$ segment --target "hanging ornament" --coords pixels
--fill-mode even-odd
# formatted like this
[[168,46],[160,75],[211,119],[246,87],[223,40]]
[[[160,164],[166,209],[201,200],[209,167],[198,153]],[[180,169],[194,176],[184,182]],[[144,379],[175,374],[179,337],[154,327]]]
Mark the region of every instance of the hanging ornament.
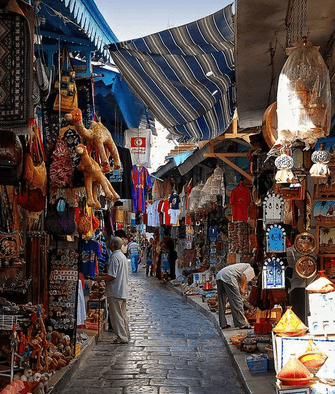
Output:
[[273,256],[270,258],[266,259],[263,265],[262,272],[262,289],[285,289],[285,266],[283,261],[279,258]]
[[328,164],[331,158],[331,153],[326,150],[325,149],[325,145],[326,144],[322,143],[319,150],[313,152],[311,159],[314,164],[312,166],[310,170],[310,174],[312,177],[319,178],[326,178],[330,175],[330,171],[327,164]]
[[289,183],[293,181],[294,179],[294,175],[291,169],[293,167],[294,163],[292,157],[285,153],[282,153],[281,155],[277,157],[275,161],[275,165],[278,170],[276,173],[275,179],[277,183]]
[[319,138],[328,136],[330,131],[331,107],[331,96],[329,72],[319,51],[319,47],[313,46],[304,36],[302,41],[295,46],[287,49],[288,58],[283,67],[279,77],[277,99],[278,139],[275,145],[289,145],[297,140],[304,141],[307,148],[316,142]]

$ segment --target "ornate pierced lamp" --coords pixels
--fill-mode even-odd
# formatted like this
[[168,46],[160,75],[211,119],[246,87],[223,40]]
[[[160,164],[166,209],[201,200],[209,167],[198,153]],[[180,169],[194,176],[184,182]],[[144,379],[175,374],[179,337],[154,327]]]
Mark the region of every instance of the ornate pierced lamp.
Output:
[[277,183],[291,183],[294,179],[294,175],[291,169],[292,169],[293,165],[294,165],[293,158],[287,154],[286,153],[282,153],[281,155],[277,157],[275,161],[275,165],[278,170],[276,173],[275,179]]
[[311,159],[314,164],[312,166],[310,170],[310,174],[312,177],[319,178],[325,178],[329,176],[330,172],[330,171],[327,164],[328,164],[331,158],[331,153],[326,150],[325,149],[325,145],[326,144],[322,143],[319,150],[313,152]]

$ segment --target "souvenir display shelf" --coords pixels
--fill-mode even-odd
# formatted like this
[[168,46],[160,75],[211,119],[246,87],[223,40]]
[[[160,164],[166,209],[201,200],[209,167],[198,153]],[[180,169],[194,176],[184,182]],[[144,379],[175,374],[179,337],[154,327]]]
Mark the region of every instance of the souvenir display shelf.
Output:
[[76,326],[76,306],[77,298],[78,276],[78,259],[79,255],[74,249],[55,249],[50,253],[49,296],[49,319],[50,323],[55,330],[64,330],[62,331],[73,330]]
[[[87,300],[87,311],[89,311],[92,309],[98,310],[100,312],[100,310],[103,311],[102,322],[101,322],[107,332],[108,328],[108,310],[109,310],[107,301],[107,297],[103,297],[99,299],[91,299]],[[99,315],[100,317],[100,313],[99,312]]]

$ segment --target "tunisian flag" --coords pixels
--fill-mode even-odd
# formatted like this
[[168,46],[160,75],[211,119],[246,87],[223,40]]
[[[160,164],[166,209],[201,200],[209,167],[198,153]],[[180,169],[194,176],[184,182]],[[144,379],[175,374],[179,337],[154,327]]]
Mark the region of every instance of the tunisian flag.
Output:
[[125,147],[129,149],[130,151],[133,165],[141,165],[147,168],[151,168],[150,152],[151,148],[152,132],[150,129],[139,129],[136,128],[132,129],[125,130]]

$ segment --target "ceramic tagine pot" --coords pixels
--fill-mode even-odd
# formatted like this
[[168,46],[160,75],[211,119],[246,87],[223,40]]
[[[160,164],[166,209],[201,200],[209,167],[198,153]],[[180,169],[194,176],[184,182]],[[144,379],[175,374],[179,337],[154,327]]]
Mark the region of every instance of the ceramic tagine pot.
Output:
[[257,343],[255,339],[256,338],[248,337],[243,341],[243,349],[244,351],[249,353],[254,352],[257,350]]
[[299,359],[295,357],[295,354],[291,354],[290,358],[279,373],[278,372],[277,378],[281,381],[283,385],[294,386],[302,386],[308,384],[310,380],[313,376],[310,372],[302,363]]
[[335,286],[326,274],[324,270],[320,270],[319,272],[318,270],[318,275],[306,288],[306,290],[310,293],[326,293],[330,292],[335,291]]

